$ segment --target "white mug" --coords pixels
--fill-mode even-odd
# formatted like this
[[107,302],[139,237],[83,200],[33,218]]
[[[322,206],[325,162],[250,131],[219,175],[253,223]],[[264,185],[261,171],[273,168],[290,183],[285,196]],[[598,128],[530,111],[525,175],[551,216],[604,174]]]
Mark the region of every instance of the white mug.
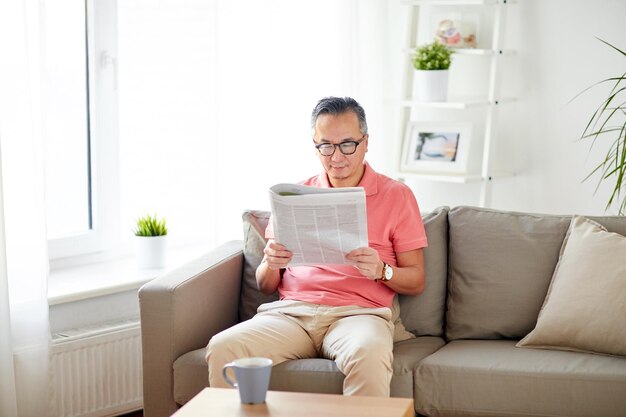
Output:
[[[270,380],[272,365],[273,363],[271,359],[259,357],[253,357],[249,358],[243,358],[235,360],[225,365],[222,371],[224,380],[232,386],[238,389],[240,397],[242,403],[251,404],[257,404],[264,403]],[[236,382],[229,377],[227,372],[230,368],[234,371]]]

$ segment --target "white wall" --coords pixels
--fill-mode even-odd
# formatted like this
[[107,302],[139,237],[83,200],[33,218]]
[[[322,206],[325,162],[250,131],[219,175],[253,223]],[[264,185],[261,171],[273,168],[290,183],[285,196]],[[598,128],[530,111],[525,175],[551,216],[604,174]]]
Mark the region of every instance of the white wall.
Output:
[[[310,113],[319,99],[328,95],[356,97],[366,109],[370,131],[383,132],[385,125],[383,95],[385,91],[385,36],[386,32],[385,3],[375,0],[345,1],[339,2],[332,0],[299,2],[273,0],[264,2],[246,1],[246,13],[241,13],[241,3],[219,2],[217,60],[220,66],[218,77],[218,149],[219,155],[216,203],[218,207],[217,242],[241,238],[241,214],[244,209],[269,209],[268,188],[279,182],[297,182],[319,173],[321,169],[311,140]],[[382,149],[383,143],[372,143],[372,149]]]
[[[268,209],[267,188],[277,182],[295,182],[317,173],[321,169],[309,140],[309,114],[318,99],[327,95],[352,95],[366,107],[370,130],[369,162],[378,170],[389,173],[389,159],[403,130],[399,125],[400,84],[405,6],[398,0],[308,1],[294,6],[288,0],[246,1],[242,2],[186,0],[185,4],[199,9],[194,13],[185,12],[176,1],[133,0],[128,6],[152,9],[152,15],[139,14],[148,22],[140,32],[134,20],[120,22],[125,41],[137,46],[137,54],[120,40],[120,93],[121,107],[127,111],[121,120],[123,218],[129,225],[141,211],[160,211],[169,218],[171,236],[213,245],[241,237],[241,211],[247,208]],[[500,165],[512,167],[517,176],[493,183],[492,208],[551,213],[603,214],[608,192],[605,186],[594,196],[595,181],[580,183],[600,156],[600,148],[588,158],[588,144],[576,141],[601,94],[595,90],[568,104],[577,93],[597,81],[624,71],[623,58],[595,39],[594,35],[626,48],[622,21],[626,13],[626,0],[521,0],[508,7],[506,41],[519,52],[506,60],[502,89],[520,97],[517,103],[501,106],[499,135],[507,140],[497,147]],[[450,184],[410,181],[423,211],[442,205],[478,205],[480,184]],[[455,74],[454,84],[463,87],[477,82],[471,76]],[[133,67],[140,82],[126,83],[124,65]],[[176,23],[185,25],[186,30],[177,29]]]
[[609,91],[609,85],[591,91],[570,102],[578,93],[602,79],[620,75],[625,71],[624,57],[594,38],[600,37],[624,50],[626,43],[624,20],[626,16],[626,2],[622,0],[585,1],[549,0],[530,0],[519,3],[520,25],[523,31],[520,35],[520,56],[525,76],[525,93],[519,106],[522,119],[520,142],[529,145],[519,147],[526,170],[506,189],[506,184],[499,188],[499,197],[495,200],[496,204],[526,210],[556,213],[602,214],[609,194],[606,186],[602,187],[594,197],[596,179],[581,183],[608,149],[606,141],[598,143],[598,149],[589,154],[589,142],[577,142],[592,113]]
[[[623,20],[626,15],[626,1],[620,0],[587,1],[583,0],[522,0],[510,6],[507,16],[507,29],[506,42],[518,51],[514,57],[505,57],[508,66],[501,77],[503,90],[512,91],[520,97],[516,104],[502,105],[499,114],[499,133],[504,145],[496,150],[499,164],[513,167],[516,177],[494,181],[491,206],[500,209],[560,214],[604,214],[610,187],[602,186],[595,196],[596,178],[582,182],[604,154],[607,144],[599,141],[598,147],[589,154],[589,143],[577,141],[596,106],[608,91],[606,87],[591,91],[570,102],[579,92],[598,81],[622,74],[625,70],[623,56],[594,38],[599,37],[624,49],[626,44]],[[431,209],[439,205],[478,204],[479,184],[445,184],[414,180],[410,184],[424,209]],[[400,46],[403,41],[394,21],[405,23],[400,10],[392,7],[391,32]],[[397,122],[397,118],[391,118],[390,123]],[[616,208],[606,213],[616,213]],[[471,76],[466,82],[473,83]]]

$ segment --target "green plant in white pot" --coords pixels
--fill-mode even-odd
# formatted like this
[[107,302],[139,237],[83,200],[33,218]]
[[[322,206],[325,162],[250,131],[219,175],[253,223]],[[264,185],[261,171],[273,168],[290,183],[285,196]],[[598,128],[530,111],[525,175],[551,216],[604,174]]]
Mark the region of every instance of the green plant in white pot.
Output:
[[417,47],[413,59],[413,65],[416,71],[415,80],[414,98],[421,102],[446,101],[447,97],[449,70],[452,60],[452,55],[454,51],[448,47],[436,41]]
[[167,228],[165,219],[158,219],[156,215],[146,215],[137,219],[135,228],[133,231],[136,237],[137,261],[139,269],[149,269],[164,268],[166,265],[166,258]]
[[[591,147],[597,144],[598,140],[606,139],[612,141],[604,158],[585,179],[586,180],[596,174],[600,175],[598,186],[604,181],[614,180],[613,189],[606,205],[607,210],[616,202],[619,215],[626,215],[626,77],[626,73],[602,80],[582,92],[595,86],[608,83],[612,87],[605,99],[598,105],[588,122],[580,139],[592,138]],[[626,53],[618,48],[603,40],[599,40],[626,57]]]

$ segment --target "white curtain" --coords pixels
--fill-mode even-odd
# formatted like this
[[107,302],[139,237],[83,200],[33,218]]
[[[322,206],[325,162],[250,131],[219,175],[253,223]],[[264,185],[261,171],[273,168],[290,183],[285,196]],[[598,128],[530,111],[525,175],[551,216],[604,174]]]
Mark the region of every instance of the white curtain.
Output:
[[43,164],[42,159],[40,61],[40,9],[42,2],[26,0],[0,1],[0,243],[0,417],[39,417],[48,415],[48,364],[50,340],[47,295],[47,282],[48,268],[45,226]]

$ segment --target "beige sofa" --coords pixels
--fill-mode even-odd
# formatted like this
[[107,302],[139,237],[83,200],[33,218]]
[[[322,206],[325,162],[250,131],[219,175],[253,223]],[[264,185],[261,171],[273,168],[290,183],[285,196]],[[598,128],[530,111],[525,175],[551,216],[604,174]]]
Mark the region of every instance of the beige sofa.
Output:
[[[432,416],[617,416],[626,414],[626,357],[550,349],[516,348],[517,342],[533,330],[551,282],[571,217],[508,212],[468,207],[443,207],[423,216],[429,243],[425,253],[427,284],[425,292],[417,297],[399,296],[400,316],[396,323],[392,396],[414,398],[416,414]],[[139,290],[143,351],[144,407],[146,417],[168,416],[208,384],[207,368],[204,358],[205,347],[212,335],[252,316],[258,304],[276,298],[261,295],[255,288],[254,270],[259,261],[264,243],[262,235],[269,213],[249,211],[244,214],[244,241],[229,242],[200,258],[148,283]],[[321,358],[287,362],[274,366],[270,388],[277,390],[341,393],[343,376],[333,362]],[[593,217],[609,230],[626,236],[626,217]]]

